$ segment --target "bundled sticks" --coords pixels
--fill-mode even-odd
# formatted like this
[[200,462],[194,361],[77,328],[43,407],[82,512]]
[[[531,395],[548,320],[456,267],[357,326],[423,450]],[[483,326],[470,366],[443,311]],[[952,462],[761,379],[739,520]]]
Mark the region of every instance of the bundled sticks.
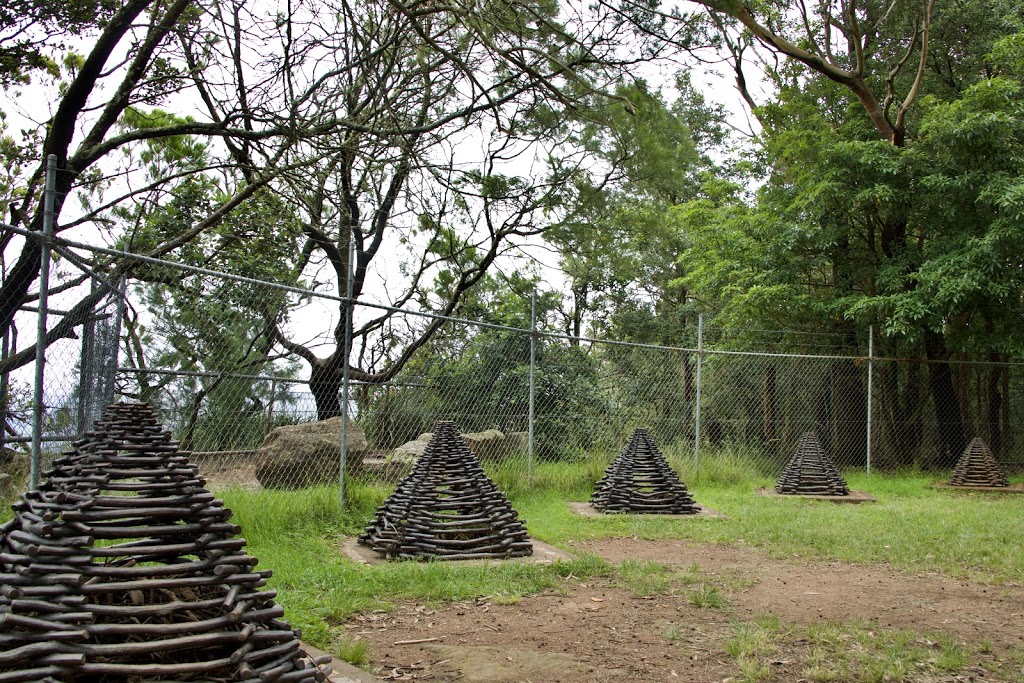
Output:
[[776,491],[781,494],[798,495],[811,495],[844,496],[849,494],[848,486],[832,461],[824,451],[817,435],[814,431],[808,431],[801,436],[795,452],[776,483]]
[[40,489],[24,495],[14,506],[15,518],[0,528],[0,683],[23,681],[245,681],[252,683],[324,681],[331,670],[307,659],[300,649],[299,634],[281,619],[284,610],[274,602],[275,591],[264,589],[270,571],[254,571],[257,559],[246,554],[239,527],[230,522],[231,512],[207,490],[196,468],[160,426],[148,405],[124,403],[109,406],[90,432],[53,465]]
[[597,509],[611,513],[674,514],[697,514],[701,508],[696,504],[687,489],[645,429],[636,429],[622,452],[608,467],[602,479],[598,481],[591,497],[591,504]]
[[995,458],[986,443],[976,436],[967,446],[959,459],[949,482],[950,486],[1007,487],[1009,483],[1004,470],[1000,464]]
[[432,438],[410,473],[383,503],[359,540],[388,559],[436,559],[441,560],[502,559],[532,554],[532,547],[523,524],[505,496],[488,477],[452,422],[440,421]]

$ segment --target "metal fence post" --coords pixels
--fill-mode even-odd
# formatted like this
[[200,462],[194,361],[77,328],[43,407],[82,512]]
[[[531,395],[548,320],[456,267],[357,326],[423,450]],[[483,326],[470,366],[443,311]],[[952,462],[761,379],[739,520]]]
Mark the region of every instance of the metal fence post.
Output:
[[120,352],[120,337],[124,319],[127,295],[127,278],[123,274],[117,284],[117,288],[114,292],[116,296],[115,314],[112,333],[113,348],[111,350],[112,355],[108,359],[110,364],[105,367],[105,379],[104,394],[102,398],[102,404],[98,407],[102,410],[107,405],[114,402],[116,395],[116,377]]
[[264,440],[265,440],[272,428],[274,416],[274,406],[276,398],[277,386],[277,380],[272,378],[271,382],[267,413],[265,420],[265,424],[263,436]]
[[44,395],[43,390],[45,356],[50,258],[50,239],[54,233],[55,211],[55,185],[57,156],[53,154],[47,156],[46,165],[43,226],[42,231],[40,277],[37,324],[35,371],[33,399],[33,416],[29,489],[36,490],[39,483]]
[[528,486],[532,481],[532,477],[534,446],[535,396],[535,377],[537,326],[536,313],[536,290],[533,290],[531,297],[530,357],[529,374],[528,419],[527,462],[528,467],[527,476]]
[[354,270],[355,244],[354,240],[350,234],[348,248],[348,271],[346,275],[346,291],[345,320],[342,393],[342,415],[339,484],[339,497],[341,509],[346,509],[345,494],[347,459],[347,425],[349,417],[349,360],[352,342],[353,312]]
[[[9,412],[9,402],[10,380],[9,374],[5,372],[0,374],[0,449],[5,448],[7,443],[6,435]],[[8,329],[3,331],[2,340],[2,349],[0,349],[0,358],[6,359],[10,352],[10,330]]]
[[873,391],[873,325],[869,327],[869,340],[867,366],[867,398],[866,421],[866,475],[871,475],[872,435],[872,413]]
[[[91,314],[82,327],[80,356],[78,410],[77,417],[78,433],[82,434],[87,430],[92,418],[95,405],[94,389],[96,385],[95,378],[96,374],[94,364],[96,351],[95,346],[96,316]],[[90,277],[90,294],[95,293],[97,285],[97,280]]]
[[701,420],[700,410],[701,406],[702,378],[703,334],[703,314],[698,314],[698,335],[695,400],[694,421],[695,419],[695,435],[694,452],[695,466],[699,468],[700,460]]

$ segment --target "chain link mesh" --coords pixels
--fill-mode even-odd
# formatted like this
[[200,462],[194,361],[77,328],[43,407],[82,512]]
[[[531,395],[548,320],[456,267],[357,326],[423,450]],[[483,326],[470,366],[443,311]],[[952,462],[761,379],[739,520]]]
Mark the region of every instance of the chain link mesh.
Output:
[[[351,355],[364,372],[350,381],[347,402],[343,398],[344,301],[330,295],[191,269],[170,263],[142,263],[129,286],[87,278],[51,297],[50,328],[80,291],[107,288],[90,321],[46,348],[41,454],[43,467],[89,427],[103,406],[117,399],[148,401],[215,488],[263,496],[273,506],[277,488],[337,500],[344,459],[346,476],[390,486],[408,471],[438,420],[454,420],[486,467],[506,485],[524,485],[550,467],[573,468],[594,481],[638,427],[645,427],[671,461],[686,474],[714,466],[749,468],[770,479],[778,476],[803,433],[814,429],[827,453],[843,469],[922,467],[951,468],[968,440],[979,435],[1012,473],[1024,464],[1016,433],[1024,405],[1024,375],[1016,364],[867,358],[849,334],[816,336],[704,330],[695,349],[588,340],[460,320],[447,320],[396,376],[373,378],[430,320],[415,313],[354,305],[355,326],[385,320],[355,345]],[[25,486],[33,397],[33,364],[27,361],[3,374],[4,464],[0,493],[8,499]],[[33,344],[37,312],[20,311],[2,350],[5,363]],[[53,276],[56,283],[76,275],[74,264],[64,261]],[[309,357],[283,352],[282,336],[310,351]],[[349,413],[343,458],[341,411]]]

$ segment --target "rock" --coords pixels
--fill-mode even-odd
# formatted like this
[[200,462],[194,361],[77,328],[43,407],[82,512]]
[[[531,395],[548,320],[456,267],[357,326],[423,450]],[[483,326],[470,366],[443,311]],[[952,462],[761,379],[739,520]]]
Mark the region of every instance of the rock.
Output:
[[[338,482],[342,418],[338,416],[327,420],[279,427],[271,432],[257,452],[258,464],[255,473],[261,485],[268,488],[301,488]],[[367,448],[367,443],[364,431],[349,419],[347,430],[347,449],[346,460],[348,470],[357,469]]]
[[10,500],[27,487],[30,464],[29,455],[3,447],[0,451],[0,500]]
[[479,432],[461,434],[463,438],[471,451],[481,460],[490,459],[497,459],[504,455],[505,445],[505,435],[497,429],[489,429]]
[[[524,432],[513,432],[507,436],[497,429],[489,429],[481,432],[467,433],[461,435],[472,452],[481,460],[499,460],[514,454],[525,454],[528,435]],[[421,434],[414,440],[406,443],[394,449],[387,457],[388,462],[412,465],[422,454],[434,434],[429,432]]]
[[394,449],[387,457],[388,463],[399,463],[405,465],[411,465],[421,456],[433,434],[427,433]]
[[506,435],[504,454],[506,456],[520,455],[525,456],[528,450],[529,436],[528,432],[511,432]]

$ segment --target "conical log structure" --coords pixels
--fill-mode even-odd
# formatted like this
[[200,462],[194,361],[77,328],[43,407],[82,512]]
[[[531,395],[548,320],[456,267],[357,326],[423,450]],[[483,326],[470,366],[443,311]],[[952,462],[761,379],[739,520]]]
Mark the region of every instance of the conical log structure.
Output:
[[694,501],[687,489],[646,430],[636,428],[624,449],[608,467],[602,479],[598,481],[591,497],[591,504],[597,509],[610,513],[668,514],[697,514],[701,508]]
[[957,463],[949,482],[950,486],[1005,487],[1009,485],[1005,472],[988,447],[981,439],[976,437],[968,444]]
[[532,547],[523,524],[505,496],[488,477],[458,431],[453,421],[441,421],[437,425],[432,438],[409,474],[379,508],[374,518],[358,541],[372,548],[388,559],[434,559],[441,560],[498,559],[531,555]]
[[781,494],[796,495],[813,495],[844,496],[849,494],[848,486],[832,461],[824,451],[817,435],[814,431],[808,431],[801,436],[794,454],[776,483],[776,491]]
[[299,633],[282,620],[275,591],[264,589],[270,571],[254,571],[257,560],[245,553],[239,527],[229,522],[232,513],[204,487],[205,482],[144,403],[113,404],[74,447],[56,462],[39,489],[24,495],[13,506],[15,518],[0,526],[0,683],[23,681],[107,682],[178,681],[245,681],[253,683],[322,681],[331,672],[307,661],[300,650]]

